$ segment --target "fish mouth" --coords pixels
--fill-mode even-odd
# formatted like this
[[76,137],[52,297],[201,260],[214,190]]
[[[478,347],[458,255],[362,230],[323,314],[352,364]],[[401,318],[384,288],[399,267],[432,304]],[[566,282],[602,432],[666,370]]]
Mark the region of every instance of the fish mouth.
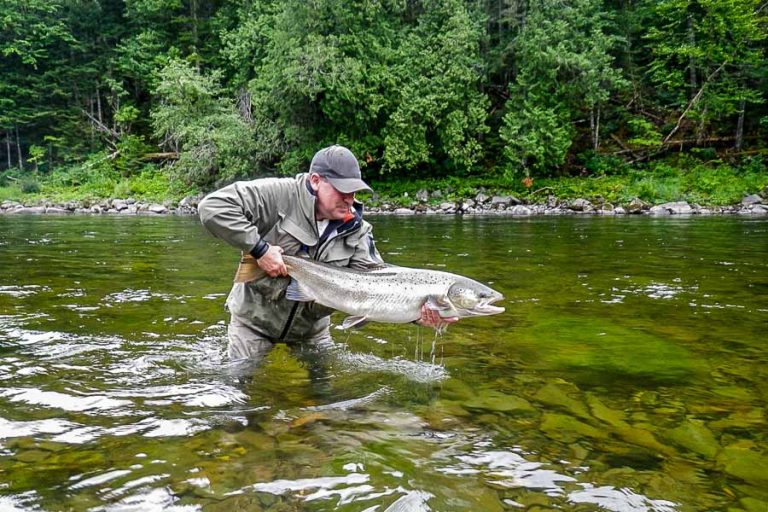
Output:
[[476,315],[492,315],[501,313],[505,311],[505,307],[496,306],[492,304],[504,298],[502,297],[495,297],[483,301],[474,308],[473,307],[472,313]]

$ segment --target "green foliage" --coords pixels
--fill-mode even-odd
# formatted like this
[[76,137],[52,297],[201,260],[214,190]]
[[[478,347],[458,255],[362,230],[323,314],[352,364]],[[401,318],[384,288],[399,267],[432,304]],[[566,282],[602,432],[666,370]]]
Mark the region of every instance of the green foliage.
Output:
[[591,150],[579,155],[581,160],[584,162],[584,167],[590,175],[594,175],[599,176],[617,174],[624,172],[626,168],[624,161],[617,156],[613,155],[605,155]]
[[22,191],[17,185],[13,184],[3,185],[3,177],[0,173],[0,203],[7,200],[12,201],[16,201],[20,199],[23,195]]
[[521,109],[504,115],[504,124],[500,131],[501,138],[506,144],[503,151],[509,165],[505,174],[512,180],[516,177],[527,176],[536,171],[543,173],[562,164],[572,143],[573,133],[570,124],[566,121],[567,116],[562,113],[563,109],[549,108],[524,99]]
[[488,102],[478,91],[480,76],[476,71],[480,65],[479,46],[481,38],[480,28],[477,22],[460,2],[444,1],[432,4],[433,8],[424,13],[413,30],[406,31],[405,39],[398,53],[400,65],[395,68],[395,83],[401,84],[399,94],[391,106],[393,110],[389,121],[384,129],[384,165],[387,170],[411,169],[447,156],[446,166],[461,170],[471,170],[481,155],[480,137],[489,131],[485,122]]
[[124,176],[128,176],[136,172],[143,166],[142,157],[151,150],[151,146],[145,143],[141,136],[128,134],[121,137],[120,141],[116,144],[117,156],[113,163],[114,169]]
[[619,39],[609,34],[610,19],[598,0],[575,0],[564,3],[558,0],[544,0],[530,5],[525,25],[515,43],[519,67],[516,79],[509,85],[510,95],[499,136],[505,143],[504,154],[510,165],[508,172],[528,175],[532,173],[545,174],[562,165],[577,133],[571,124],[586,115],[591,118],[591,136],[596,146],[599,141],[598,120],[599,109],[609,98],[611,93],[624,84],[619,72],[614,68],[610,52]]
[[34,194],[39,192],[41,188],[39,183],[35,177],[31,176],[26,176],[20,181],[20,185],[19,187],[22,193],[27,194]]
[[174,60],[164,68],[156,93],[162,102],[152,111],[152,122],[155,136],[162,138],[166,147],[182,153],[173,170],[175,175],[190,185],[208,186],[248,175],[256,166],[260,153],[251,127],[240,115],[230,100],[222,96],[217,74],[207,75],[200,74],[193,66],[184,61]]
[[688,0],[668,0],[661,2],[646,0],[643,10],[648,27],[646,37],[652,57],[648,67],[655,85],[660,88],[660,98],[670,106],[680,109],[691,122],[681,128],[687,131],[693,131],[700,136],[712,130],[716,132],[727,127],[715,123],[739,112],[743,104],[756,104],[765,101],[764,89],[753,87],[761,73],[765,73],[765,43],[768,25],[763,2],[756,0],[710,0],[695,2]]
[[624,167],[612,174],[586,178],[566,177],[537,180],[537,185],[544,191],[529,197],[530,201],[543,201],[549,193],[563,199],[585,198],[591,200],[602,199],[616,205],[625,205],[636,197],[653,204],[675,201],[687,201],[704,205],[728,205],[738,203],[744,195],[761,190],[768,185],[768,169],[763,161],[756,159],[749,160],[743,166],[731,166],[718,162],[708,164],[689,159],[672,159],[643,166],[628,168]]
[[662,140],[662,135],[657,129],[655,125],[646,119],[639,117],[632,117],[626,122],[631,135],[627,142],[630,145],[641,148],[657,148],[661,146]]
[[[428,180],[454,177],[467,184],[477,177],[523,194],[520,177],[535,178],[537,189],[545,178],[585,172],[590,177],[583,189],[627,175],[626,162],[649,162],[634,182],[644,197],[695,196],[690,180],[715,181],[696,193],[720,201],[739,192],[724,175],[684,171],[738,160],[730,148],[750,154],[764,150],[768,129],[766,98],[768,11],[760,0],[677,0],[625,2],[594,0],[543,0],[536,2],[473,0],[314,0],[216,0],[127,0],[123,2],[5,0],[0,5],[0,169],[22,166],[22,174],[4,178],[5,183],[39,170],[40,187],[77,187],[77,193],[103,194],[144,174],[147,153],[169,152],[168,187],[206,190],[237,178],[270,175],[291,175],[304,169],[316,149],[332,143],[346,144],[359,157],[367,178]],[[673,172],[687,174],[674,183],[671,176],[660,177],[652,165],[673,153],[691,154],[692,159],[676,162]],[[455,185],[454,190],[470,190],[474,185]]]
[[133,198],[138,200],[157,201],[161,201],[167,198],[170,187],[169,176],[152,166],[146,166],[142,171],[137,174],[121,180],[115,183],[113,190],[109,197],[124,198]]

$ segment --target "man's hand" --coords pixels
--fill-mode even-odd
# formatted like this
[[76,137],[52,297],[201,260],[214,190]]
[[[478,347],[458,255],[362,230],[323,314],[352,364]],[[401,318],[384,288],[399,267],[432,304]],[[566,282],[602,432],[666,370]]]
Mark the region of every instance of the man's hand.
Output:
[[261,258],[257,259],[256,261],[259,267],[263,270],[271,277],[285,276],[288,275],[286,266],[282,257],[283,249],[279,246],[275,245],[271,245]]
[[421,318],[416,321],[417,324],[434,328],[437,330],[442,330],[449,324],[457,322],[460,318],[456,317],[450,317],[444,318],[440,316],[438,312],[428,307],[425,303],[421,309]]

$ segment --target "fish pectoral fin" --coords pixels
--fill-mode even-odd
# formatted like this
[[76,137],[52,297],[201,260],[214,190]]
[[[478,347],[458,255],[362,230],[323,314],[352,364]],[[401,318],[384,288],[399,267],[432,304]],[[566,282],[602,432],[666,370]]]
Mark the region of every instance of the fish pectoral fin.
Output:
[[361,328],[368,323],[367,316],[350,316],[345,318],[341,326],[343,330],[344,329],[357,328]]
[[452,306],[445,297],[429,296],[425,304],[430,309],[437,311],[447,311],[454,310]]
[[317,300],[311,293],[306,290],[301,288],[299,284],[295,279],[291,279],[291,281],[286,289],[286,293],[285,295],[286,299],[299,302],[311,302]]

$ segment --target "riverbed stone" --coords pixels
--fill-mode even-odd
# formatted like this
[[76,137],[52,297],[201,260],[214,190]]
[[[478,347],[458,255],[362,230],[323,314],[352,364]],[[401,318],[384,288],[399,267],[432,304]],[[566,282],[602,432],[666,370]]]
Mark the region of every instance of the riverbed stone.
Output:
[[455,204],[451,202],[444,202],[439,205],[439,209],[444,212],[447,213],[454,213],[455,211]]
[[741,204],[747,206],[751,205],[760,204],[763,202],[763,198],[760,195],[756,194],[751,194],[746,196],[742,199]]
[[671,214],[680,215],[684,215],[694,213],[694,211],[690,204],[684,201],[680,201],[676,202],[672,202],[664,203],[658,206],[666,209]]
[[415,211],[409,208],[396,208],[393,213],[396,215],[411,215],[415,214]]
[[712,431],[700,420],[688,419],[678,426],[666,432],[664,436],[674,444],[680,447],[710,459],[714,458],[720,446]]
[[631,426],[620,427],[615,430],[615,434],[627,443],[648,449],[658,454],[669,456],[673,456],[676,454],[674,449],[659,442],[653,434],[648,430]]
[[574,211],[582,212],[586,212],[594,210],[594,208],[591,202],[583,198],[578,198],[569,203],[569,208]]
[[47,451],[41,450],[25,450],[16,454],[12,458],[20,462],[31,463],[37,463],[42,461],[48,458],[52,453]]
[[504,208],[508,207],[512,205],[516,205],[521,204],[520,200],[512,196],[508,195],[497,195],[492,197],[491,202],[491,206],[494,207],[499,208],[503,206]]
[[767,422],[764,408],[754,408],[749,410],[738,410],[733,412],[725,418],[713,421],[708,424],[709,427],[716,430],[724,430],[732,428],[743,429],[752,429],[764,427]]
[[425,189],[423,188],[417,191],[415,196],[418,201],[423,202],[427,202],[429,199],[429,192]]
[[591,420],[592,418],[585,404],[570,397],[567,393],[575,391],[575,386],[559,385],[555,383],[548,383],[539,390],[533,397],[536,401],[561,408],[574,415],[584,419]]
[[50,214],[55,214],[59,215],[64,214],[69,214],[73,213],[72,211],[65,208],[55,207],[47,207],[45,213]]
[[719,453],[716,460],[719,467],[726,473],[753,485],[764,488],[768,486],[768,456],[751,450],[741,446],[728,446]]
[[663,216],[670,215],[670,211],[666,208],[660,205],[655,205],[657,206],[654,206],[649,209],[649,213],[652,215],[659,216]]
[[11,213],[18,214],[30,214],[37,215],[46,213],[46,208],[43,206],[37,206],[35,207],[18,207],[10,211]]
[[644,201],[638,198],[633,198],[630,202],[626,210],[631,214],[639,214],[645,211],[650,209],[650,205]]
[[544,414],[540,426],[541,430],[549,437],[560,441],[571,442],[581,437],[597,439],[603,439],[608,437],[607,433],[575,418],[567,415],[549,412]]
[[744,497],[739,502],[746,512],[764,512],[768,511],[768,501],[763,501],[755,498],[749,497]]
[[626,416],[623,411],[612,409],[604,404],[595,396],[591,394],[587,394],[586,400],[593,417],[614,427],[627,427]]
[[520,205],[516,205],[508,210],[510,214],[517,216],[528,216],[533,214],[532,210],[526,206]]
[[476,411],[482,411],[501,412],[523,414],[535,414],[537,411],[528,401],[523,398],[507,394],[493,390],[484,390],[480,393],[462,404],[465,409]]
[[155,214],[165,214],[169,211],[167,207],[161,204],[154,203],[149,205],[147,209],[151,212]]

